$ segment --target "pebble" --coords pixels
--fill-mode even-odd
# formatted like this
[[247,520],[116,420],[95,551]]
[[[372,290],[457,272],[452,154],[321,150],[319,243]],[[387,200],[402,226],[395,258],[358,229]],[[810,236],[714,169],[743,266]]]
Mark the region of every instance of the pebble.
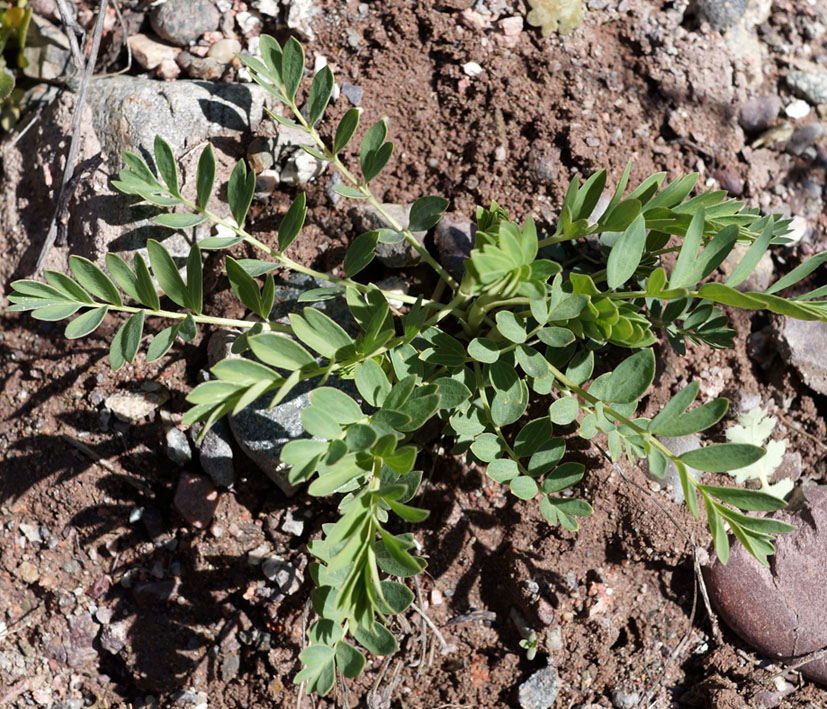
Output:
[[232,435],[226,419],[222,418],[211,427],[198,447],[199,455],[199,461],[203,470],[208,474],[216,486],[228,488],[234,484],[235,478],[232,447],[231,443]]
[[295,31],[304,39],[312,42],[315,38],[311,25],[313,17],[318,11],[313,5],[314,0],[291,0],[282,4],[287,5],[286,22],[288,28]]
[[224,73],[227,65],[211,57],[193,57],[187,69],[188,75],[192,78],[207,81],[217,81]]
[[279,176],[281,182],[290,185],[298,185],[307,183],[319,176],[327,169],[327,163],[312,156],[301,149],[295,151],[282,170]]
[[735,171],[726,169],[719,169],[714,171],[712,175],[729,194],[731,196],[736,197],[742,195],[744,188],[744,181]]
[[827,322],[816,321],[812,322],[803,321],[785,316],[778,325],[777,334],[780,354],[787,364],[794,367],[806,385],[819,394],[827,395],[827,360],[824,355],[827,350]]
[[161,80],[170,81],[179,77],[181,72],[181,68],[176,60],[170,59],[165,59],[161,61],[156,70],[156,77]]
[[155,8],[150,15],[150,22],[153,29],[161,38],[173,44],[183,47],[196,40],[203,34],[217,29],[221,18],[220,13],[211,0],[167,0],[165,3]]
[[279,13],[278,4],[278,0],[253,0],[252,4],[253,8],[263,15],[273,17],[277,17]]
[[694,6],[699,17],[708,22],[714,29],[722,31],[727,29],[738,23],[746,12],[749,4],[748,0],[697,0]]
[[[735,288],[740,291],[763,291],[771,285],[774,275],[774,266],[770,252],[766,251],[762,256],[753,272],[739,284]],[[727,277],[733,272],[737,265],[744,257],[749,247],[745,244],[737,244],[721,265],[722,273]]]
[[192,457],[192,452],[186,434],[176,427],[170,427],[166,433],[166,453],[168,458],[177,465],[183,466],[191,461]]
[[613,706],[617,709],[633,709],[638,706],[640,700],[640,696],[638,692],[630,692],[619,688],[612,691],[612,700]]
[[[771,567],[765,567],[752,557],[740,543],[733,543],[730,557],[726,566],[717,561],[703,570],[710,597],[725,622],[747,643],[774,661],[783,658],[787,664],[792,656],[801,656],[827,645],[827,587],[824,583],[824,570],[827,560],[827,486],[807,485],[794,492],[787,508],[770,514],[771,518],[795,525],[795,531],[778,536],[775,541],[776,553],[771,558]],[[804,665],[800,670],[805,677],[816,682],[827,683],[827,657]]]
[[352,84],[348,82],[344,82],[342,85],[341,92],[349,101],[352,105],[357,107],[360,106],[363,96],[363,90],[361,87]]
[[796,99],[787,105],[784,110],[787,117],[794,119],[800,119],[806,117],[811,111],[810,105],[805,101],[801,99]]
[[31,563],[24,561],[17,567],[17,574],[20,579],[29,584],[35,584],[40,578],[38,569]]
[[215,42],[209,49],[207,56],[225,64],[230,64],[242,50],[242,46],[239,40],[232,38],[224,38]]
[[743,129],[749,133],[759,133],[771,127],[781,111],[783,104],[780,98],[774,93],[753,98],[743,103],[740,110],[739,121]]
[[276,139],[264,137],[257,137],[250,141],[247,150],[247,162],[250,168],[257,174],[272,168],[275,164],[275,157],[278,150]]
[[181,48],[174,46],[160,43],[140,33],[129,37],[128,42],[130,48],[133,56],[138,64],[147,70],[151,70],[157,67],[165,60],[170,60],[174,61],[181,52]]
[[106,398],[104,404],[119,420],[128,423],[137,423],[150,414],[169,399],[169,394],[165,389],[154,391],[144,391],[115,394]]
[[133,591],[137,603],[142,606],[148,606],[172,600],[176,597],[180,586],[180,581],[176,578],[156,581],[150,581],[134,584]]
[[[277,575],[279,571],[285,563],[285,560],[281,557],[277,555],[269,555],[261,561],[261,569],[263,574],[268,580],[272,581],[276,580]],[[250,557],[248,553],[248,562]]]
[[810,146],[820,139],[824,133],[824,129],[821,123],[817,122],[813,122],[795,129],[787,144],[786,149],[789,153],[796,156],[800,155]]
[[550,664],[548,666],[536,672],[527,680],[519,686],[518,695],[521,709],[550,709],[555,703],[559,690],[559,680],[555,667]]
[[223,682],[228,682],[234,678],[238,674],[240,667],[240,657],[235,654],[230,654],[223,657],[221,665],[221,677]]
[[304,527],[305,523],[303,519],[294,517],[294,509],[288,509],[286,513],[285,518],[282,524],[282,530],[295,536],[301,536],[304,531]]
[[38,525],[21,522],[18,526],[19,531],[23,534],[28,541],[34,543],[38,543],[42,542],[42,537]]
[[[685,436],[672,438],[668,437],[661,438],[660,441],[673,453],[678,456],[701,447],[701,439],[696,433]],[[670,488],[673,501],[679,504],[684,502],[684,494],[677,468],[673,462],[669,461],[664,477],[659,483]],[[687,472],[697,480],[701,472],[686,465]]]
[[243,35],[247,36],[254,32],[258,26],[262,24],[261,19],[254,14],[246,11],[242,11],[237,13],[235,17],[236,22]]
[[462,70],[467,76],[472,77],[477,76],[483,72],[483,68],[477,63],[472,61],[466,63],[462,65]]
[[827,103],[827,72],[821,71],[794,71],[787,74],[786,81],[788,85],[811,104],[818,104]]
[[117,654],[126,647],[127,641],[127,628],[126,623],[121,621],[104,626],[100,634],[100,644],[103,649],[112,654]]
[[207,477],[186,472],[181,472],[174,498],[175,507],[186,521],[191,525],[199,529],[205,529],[215,513],[219,500],[219,493]]

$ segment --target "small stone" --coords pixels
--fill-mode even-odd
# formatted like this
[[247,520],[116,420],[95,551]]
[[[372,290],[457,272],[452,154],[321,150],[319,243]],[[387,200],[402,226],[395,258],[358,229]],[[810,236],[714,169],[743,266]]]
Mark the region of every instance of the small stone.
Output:
[[248,36],[256,30],[262,23],[261,19],[256,15],[246,11],[236,13],[235,19],[238,26],[244,36]]
[[712,176],[717,179],[723,189],[727,191],[729,195],[735,197],[739,196],[743,193],[744,185],[744,181],[735,171],[726,169],[719,169],[714,171]]
[[167,60],[174,61],[181,52],[181,48],[174,46],[160,43],[150,38],[143,34],[136,34],[128,38],[128,44],[137,63],[144,68],[148,70],[154,69],[160,65],[162,61]]
[[235,57],[242,51],[242,45],[237,39],[231,38],[224,38],[215,42],[209,49],[207,56],[224,64],[228,64],[232,62]]
[[469,257],[474,245],[476,230],[476,225],[461,215],[454,213],[445,213],[436,227],[434,239],[440,262],[455,279],[461,280],[465,271],[465,262]]
[[217,29],[221,18],[219,11],[210,0],[169,0],[154,9],[150,15],[150,22],[154,31],[163,39],[173,44],[183,47],[196,40],[203,34]]
[[278,4],[277,0],[253,0],[252,5],[260,14],[272,17],[277,17],[279,13]]
[[281,182],[290,185],[298,185],[307,183],[323,174],[327,167],[327,163],[314,157],[302,150],[295,150],[290,158],[282,170],[279,176]]
[[173,462],[180,466],[182,466],[190,462],[192,458],[192,452],[185,433],[176,427],[172,427],[167,431],[166,436],[167,457]]
[[63,570],[68,574],[73,575],[77,573],[80,569],[80,563],[74,559],[70,559],[63,564]]
[[432,606],[440,606],[444,601],[443,594],[438,588],[434,588],[431,592],[430,597],[430,601]]
[[801,99],[797,99],[789,103],[785,108],[785,113],[789,118],[796,119],[800,119],[806,117],[811,111],[810,105],[805,101]]
[[250,168],[257,174],[265,170],[271,169],[275,164],[275,157],[278,151],[276,139],[263,137],[256,137],[249,144],[247,150],[247,162]]
[[170,81],[179,77],[181,72],[181,68],[176,60],[166,59],[161,61],[156,70],[156,78],[166,81]]
[[134,585],[133,592],[136,600],[138,604],[145,607],[169,601],[175,600],[181,582],[177,579],[166,579],[166,580],[142,582]]
[[150,392],[144,391],[115,394],[106,398],[104,404],[118,419],[127,423],[137,423],[150,414],[169,399],[169,393],[164,389]]
[[174,499],[175,507],[186,521],[191,525],[199,529],[205,529],[215,513],[219,500],[219,493],[207,477],[186,472],[182,472],[179,479]]
[[827,322],[814,321],[808,322],[785,316],[780,322],[777,335],[781,357],[790,365],[794,367],[806,385],[819,394],[827,395],[827,359],[824,354],[827,350]]
[[518,695],[521,709],[550,709],[555,703],[559,690],[559,681],[555,667],[550,664],[548,666],[536,672],[527,680],[519,686]]
[[348,99],[353,106],[360,106],[363,96],[363,89],[360,87],[347,82],[343,82],[341,90],[342,94]]
[[[660,438],[661,442],[674,454],[678,456],[701,447],[701,439],[696,433],[685,436]],[[664,477],[658,482],[671,488],[671,496],[674,502],[680,504],[684,502],[684,494],[677,468],[673,462],[669,460]],[[693,478],[698,479],[700,475],[699,471],[687,465],[686,470]]]
[[27,584],[35,584],[40,578],[38,570],[32,563],[24,561],[17,567],[17,576]]
[[483,72],[483,68],[477,63],[472,61],[466,63],[462,65],[462,70],[467,76],[472,77],[477,76]]
[[270,544],[264,542],[247,553],[248,565],[255,566],[261,564],[271,553],[272,550]]
[[48,81],[65,77],[72,69],[72,56],[67,37],[58,27],[39,15],[32,15],[26,40],[26,45],[22,51],[24,61],[21,71],[25,76],[40,81]]
[[202,468],[211,478],[216,486],[229,488],[234,484],[235,480],[233,458],[233,452],[231,442],[232,435],[226,421],[223,417],[211,427],[199,445],[199,460]]
[[810,104],[818,104],[827,103],[827,72],[821,71],[794,71],[787,74],[786,79],[787,84],[803,98],[807,100]]
[[281,557],[277,555],[270,555],[261,561],[261,567],[263,575],[269,580],[274,581],[276,578],[279,571],[285,563],[285,560]]
[[530,146],[527,164],[528,169],[532,177],[542,184],[552,185],[557,179],[559,168],[561,161],[560,149],[543,141],[539,141],[534,143]]
[[294,517],[294,513],[293,509],[288,509],[285,515],[285,518],[282,524],[282,530],[295,536],[301,536],[304,531],[304,519]]
[[193,57],[193,58],[187,70],[189,76],[194,79],[198,79],[206,81],[217,81],[224,73],[227,65],[211,57]]
[[[755,291],[762,292],[772,284],[774,275],[774,266],[770,252],[766,251],[759,260],[753,272],[734,288],[741,291]],[[720,267],[724,275],[728,277],[735,269],[747,253],[749,247],[745,244],[736,244]]]
[[286,595],[291,595],[299,591],[302,583],[302,580],[297,569],[292,564],[283,564],[277,571],[275,575],[275,581],[278,586],[280,591]]
[[738,23],[746,12],[749,4],[748,0],[696,0],[695,8],[699,18],[706,21],[715,29],[721,31],[728,29]]
[[743,129],[749,133],[759,133],[773,125],[779,114],[783,105],[781,100],[776,94],[769,94],[751,99],[742,104],[740,111],[739,122]]
[[268,201],[277,188],[280,182],[280,174],[277,170],[270,169],[261,171],[256,177],[254,195],[258,201]]
[[127,628],[126,623],[121,621],[104,626],[100,634],[100,639],[101,647],[106,651],[112,654],[117,654],[126,647],[127,641]]
[[516,37],[523,31],[523,18],[519,16],[512,16],[500,20],[498,24],[506,37]]
[[639,693],[635,692],[631,692],[618,688],[612,692],[612,700],[613,706],[617,709],[633,709],[638,706],[640,699]]
[[240,667],[240,657],[235,654],[230,654],[223,657],[221,665],[221,677],[223,682],[228,682],[234,678],[238,674]]
[[553,651],[557,651],[563,649],[562,634],[561,626],[557,625],[550,630],[547,634],[545,644],[548,650]]
[[795,129],[787,144],[786,149],[790,154],[798,156],[802,154],[806,149],[820,139],[824,133],[824,129],[821,123],[817,122],[813,122]]
[[494,154],[494,158],[496,162],[504,162],[507,157],[507,151],[504,145],[500,145],[495,148]]
[[21,522],[18,526],[19,531],[23,534],[28,541],[36,544],[42,542],[42,537],[38,525]]

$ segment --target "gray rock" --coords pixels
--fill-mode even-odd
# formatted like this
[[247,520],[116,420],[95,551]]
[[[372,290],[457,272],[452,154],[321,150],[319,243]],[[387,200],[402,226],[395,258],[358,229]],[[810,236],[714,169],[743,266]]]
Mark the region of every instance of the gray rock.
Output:
[[[755,269],[744,281],[734,287],[740,291],[764,291],[773,282],[774,274],[774,265],[769,250],[763,254]],[[735,269],[745,255],[749,247],[738,243],[720,266],[723,274],[728,277]]]
[[808,147],[812,145],[821,138],[824,132],[824,126],[819,122],[813,122],[795,129],[787,144],[786,151],[793,155],[800,156]]
[[741,106],[739,118],[740,124],[744,130],[750,133],[759,133],[771,127],[777,118],[783,106],[782,100],[776,94],[769,94],[750,99]]
[[811,322],[798,320],[790,317],[784,317],[777,325],[776,330],[780,353],[785,362],[795,368],[805,384],[818,393],[827,395],[827,346],[827,322]]
[[89,612],[84,612],[68,619],[68,629],[62,633],[63,646],[66,653],[66,664],[73,669],[78,669],[90,667],[98,660],[98,652],[92,645],[100,628],[99,624],[94,620]]
[[526,681],[521,684],[518,691],[520,705],[521,709],[550,709],[554,704],[559,692],[559,680],[555,667],[551,664],[536,672]]
[[199,460],[202,468],[211,478],[214,484],[220,487],[230,487],[234,484],[235,480],[231,439],[232,434],[226,420],[222,418],[213,425],[207,433],[199,446]]
[[363,90],[361,87],[345,82],[343,82],[341,90],[342,94],[348,99],[353,106],[360,106],[363,96]]
[[225,72],[227,65],[212,57],[208,56],[206,57],[194,57],[188,66],[187,71],[188,75],[192,78],[207,81],[217,81]]
[[749,5],[749,0],[696,0],[695,7],[699,18],[706,21],[715,29],[723,31],[737,24],[746,13]]
[[[794,525],[795,531],[777,536],[775,541],[776,553],[770,557],[770,567],[765,567],[752,557],[743,546],[731,539],[731,555],[726,566],[717,561],[704,570],[710,597],[723,619],[745,642],[775,661],[780,659],[788,664],[800,657],[827,645],[827,586],[824,582],[824,569],[827,562],[827,485],[810,485],[795,491],[788,507],[769,515],[774,519]],[[827,683],[827,657],[802,666],[801,671],[804,676],[816,682]]]
[[[674,454],[678,456],[701,447],[701,438],[696,434],[691,434],[687,436],[673,438],[667,437],[660,438],[661,442]],[[670,489],[673,501],[680,504],[684,502],[684,494],[677,468],[673,462],[669,460],[664,478],[659,482]],[[697,480],[701,472],[686,465],[688,473]]]
[[223,657],[221,665],[221,677],[223,682],[228,682],[234,678],[238,674],[240,667],[240,657],[235,654],[230,654]]
[[250,168],[257,174],[265,170],[271,169],[275,163],[275,156],[278,149],[276,139],[264,137],[255,137],[249,144],[247,150],[247,161]]
[[173,462],[180,466],[184,465],[191,461],[192,457],[192,452],[185,433],[176,427],[171,427],[166,434],[167,457]]
[[462,216],[454,213],[445,213],[436,227],[434,239],[441,263],[456,280],[461,280],[465,270],[464,261],[469,257],[474,245],[476,230],[476,225]]
[[[389,268],[401,268],[419,264],[422,259],[418,252],[406,240],[392,244],[378,243],[376,249],[376,258]],[[361,233],[382,228],[392,228],[391,224],[372,206],[361,201],[349,209],[348,213],[357,229]],[[404,228],[408,227],[411,205],[402,205],[391,203],[383,203],[382,206],[392,218]],[[427,232],[414,232],[413,235],[419,243],[423,243]]]
[[103,627],[100,636],[101,647],[108,652],[112,654],[117,654],[127,645],[127,628],[125,622],[117,622]]
[[293,509],[288,509],[286,512],[285,518],[282,524],[282,530],[295,536],[301,536],[303,533],[305,524],[303,519],[295,517]]
[[821,71],[794,71],[787,74],[786,79],[787,84],[798,94],[812,104],[818,104],[827,103],[827,72]]
[[75,72],[68,39],[58,27],[39,15],[33,14],[30,24],[23,53],[26,64],[22,69],[24,75],[35,80],[48,81],[67,78]]
[[612,693],[612,700],[613,706],[617,709],[633,709],[638,706],[640,700],[640,696],[638,692],[631,692],[617,687]]
[[213,31],[218,28],[221,17],[220,13],[211,0],[166,0],[166,2],[155,9],[150,16],[150,22],[154,31],[162,38],[171,43],[181,46],[185,46],[194,41],[206,32]]

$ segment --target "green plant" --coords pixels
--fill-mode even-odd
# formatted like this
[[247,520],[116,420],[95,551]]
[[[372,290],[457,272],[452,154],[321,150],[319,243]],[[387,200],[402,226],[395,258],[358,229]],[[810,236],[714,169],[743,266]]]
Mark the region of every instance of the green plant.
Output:
[[12,94],[15,86],[15,77],[6,67],[5,60],[2,56],[10,39],[14,40],[18,49],[17,62],[20,67],[26,66],[23,54],[27,32],[32,13],[31,8],[26,8],[27,0],[19,0],[15,3],[0,1],[0,63],[0,103]]
[[[261,41],[263,60],[244,58],[253,78],[290,110],[292,119],[272,115],[277,122],[305,131],[316,144],[306,152],[333,165],[345,182],[333,188],[342,196],[371,203],[393,227],[361,234],[347,249],[343,279],[304,268],[286,255],[305,222],[305,195],[297,196],[278,229],[277,246],[264,244],[244,229],[256,177],[239,161],[226,186],[232,218],[224,219],[206,209],[215,182],[215,159],[209,145],[200,156],[195,202],[182,197],[173,151],[160,137],[155,142],[156,175],[137,155],[127,154],[116,188],[167,210],[154,221],[172,229],[186,229],[209,219],[233,236],[210,237],[193,246],[186,264],[186,281],[161,243],[148,242],[149,265],[138,255],[131,266],[114,253],[105,259],[111,277],[87,259],[70,257],[72,277],[46,271],[46,282],[14,282],[11,310],[31,310],[35,319],[60,320],[81,313],[65,327],[67,338],[89,335],[110,311],[130,314],[112,341],[109,360],[115,369],[136,358],[147,315],[173,321],[148,345],[147,360],[159,359],[178,339],[192,340],[199,324],[219,324],[243,330],[232,348],[246,357],[226,359],[211,368],[214,378],[191,391],[185,422],[211,424],[268,394],[274,407],[303,379],[317,382],[301,418],[309,437],[287,443],[281,453],[292,483],[308,482],[310,496],[340,496],[338,521],[323,525],[323,536],[309,544],[317,620],[310,628],[297,681],[324,695],[333,687],[337,670],[349,678],[360,674],[366,658],[348,639],[381,656],[398,648],[387,621],[412,603],[413,593],[396,579],[417,575],[425,566],[413,535],[398,524],[422,522],[429,512],[411,505],[420,485],[418,432],[434,419],[454,441],[454,451],[485,464],[487,475],[524,501],[536,498],[547,522],[575,531],[592,506],[571,494],[586,472],[582,463],[565,461],[566,439],[554,431],[572,428],[586,440],[605,435],[612,460],[647,458],[651,473],[662,476],[670,459],[677,467],[691,514],[698,517],[700,495],[718,555],[726,562],[729,549],[725,525],[765,565],[775,536],[792,528],[780,522],[743,513],[783,508],[785,502],[767,492],[702,484],[687,473],[686,466],[717,473],[751,465],[765,454],[755,444],[715,443],[676,457],[658,439],[709,430],[725,416],[729,403],[721,398],[690,408],[699,393],[697,382],[684,388],[651,420],[636,413],[655,376],[655,332],[662,329],[673,347],[683,350],[685,339],[717,348],[732,346],[733,336],[719,305],[767,311],[809,320],[827,320],[826,287],[786,299],[775,294],[807,277],[827,256],[815,255],[761,293],[736,291],[770,245],[785,243],[787,220],[761,215],[715,190],[691,196],[697,174],[664,185],[664,173],[653,175],[628,192],[629,164],[601,215],[593,216],[607,179],[604,169],[569,186],[554,233],[540,235],[530,217],[520,226],[497,204],[478,209],[476,244],[458,283],[411,234],[433,228],[449,204],[443,197],[425,196],[413,203],[408,229],[395,222],[371,192],[370,183],[391,160],[386,122],[377,121],[363,134],[359,178],[340,159],[359,127],[360,111],[349,109],[326,142],[316,128],[329,102],[334,79],[327,66],[315,74],[302,109],[297,94],[305,69],[303,48],[292,38],[283,47],[266,35]],[[447,298],[391,295],[353,278],[373,260],[376,244],[406,240],[438,274]],[[257,248],[268,260],[225,258],[227,278],[240,301],[260,318],[259,322],[207,316],[202,311],[202,249],[225,249],[242,242]],[[308,306],[281,324],[270,319],[276,285],[271,271],[279,266],[322,278],[331,285],[302,294],[306,303],[343,296],[360,332],[355,337],[320,310]],[[750,246],[726,283],[705,282],[738,242]],[[335,379],[353,380],[360,400],[326,384]],[[164,292],[181,310],[163,310],[151,274]],[[407,313],[395,318],[388,305],[389,296],[407,303]],[[674,252],[678,257],[669,274],[661,257]]]
[[536,656],[538,648],[538,638],[535,630],[530,630],[527,637],[524,638],[519,641],[519,646],[526,651],[526,657],[529,661],[533,660]]

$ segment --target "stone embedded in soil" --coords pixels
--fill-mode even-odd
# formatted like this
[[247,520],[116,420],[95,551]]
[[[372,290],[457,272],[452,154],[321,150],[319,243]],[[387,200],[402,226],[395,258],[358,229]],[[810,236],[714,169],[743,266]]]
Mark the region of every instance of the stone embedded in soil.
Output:
[[741,106],[739,120],[743,129],[750,133],[758,133],[767,129],[775,122],[783,106],[781,99],[775,93],[751,98]]
[[[762,256],[753,272],[739,284],[735,288],[740,291],[764,291],[772,283],[774,275],[774,266],[769,250]],[[733,272],[748,250],[748,245],[736,244],[732,251],[720,266],[722,273],[727,277]]]
[[695,7],[698,16],[709,23],[712,27],[718,30],[726,30],[739,22],[746,12],[750,3],[750,0],[696,0]]
[[183,466],[192,460],[192,452],[185,433],[176,427],[171,427],[166,434],[166,453],[168,458],[179,466]]
[[823,71],[794,71],[787,74],[786,79],[787,84],[798,94],[812,104],[818,104],[827,103],[827,72]]
[[794,367],[806,385],[819,394],[827,395],[827,345],[827,322],[804,321],[785,316],[774,324],[780,354],[786,363]]
[[100,636],[100,644],[103,649],[112,654],[118,654],[127,644],[127,625],[122,621],[103,626]]
[[146,607],[172,600],[176,597],[180,586],[180,581],[177,579],[166,579],[158,581],[150,581],[136,584],[133,589],[133,593],[136,601],[140,606]]
[[532,674],[530,678],[521,684],[518,691],[519,700],[521,709],[550,709],[554,704],[559,691],[559,680],[555,667],[550,664],[548,666]]
[[217,29],[221,18],[220,13],[211,0],[167,0],[164,4],[154,9],[150,16],[150,22],[154,31],[162,38],[169,42],[183,47],[196,40],[203,34]]
[[39,580],[40,576],[37,568],[32,563],[24,561],[17,567],[17,574],[20,579],[29,584],[34,584]]
[[363,96],[363,90],[361,87],[352,84],[348,82],[344,82],[342,85],[341,92],[353,106],[360,106]]
[[[696,433],[691,435],[673,438],[667,437],[660,438],[661,442],[673,453],[678,456],[701,447],[701,439]],[[679,504],[684,502],[684,494],[677,468],[673,462],[669,461],[664,477],[659,481],[661,485],[666,486],[670,489],[673,501]],[[697,479],[700,472],[686,465],[687,473]]]
[[474,245],[476,230],[476,225],[461,215],[453,213],[445,213],[436,227],[434,238],[440,262],[454,278],[461,281],[465,270],[464,261],[469,258]]
[[66,653],[66,663],[70,668],[77,669],[95,664],[98,660],[98,653],[93,644],[100,627],[94,620],[89,612],[84,612],[70,618],[68,630],[62,634],[63,647]]
[[[401,268],[416,265],[421,262],[421,255],[404,240],[393,244],[377,243],[376,248],[376,256],[379,261],[389,268]],[[356,228],[360,233],[382,228],[392,228],[390,223],[372,206],[363,202],[360,202],[350,208],[348,213]],[[404,228],[408,227],[411,205],[403,205],[391,203],[383,203],[383,208],[388,212],[390,216]],[[426,232],[414,232],[413,235],[421,245],[424,241]]]
[[[751,556],[743,546],[731,540],[732,552],[727,566],[716,561],[704,571],[711,599],[726,623],[745,641],[760,652],[775,660],[794,662],[796,658],[827,646],[827,585],[824,581],[824,570],[827,565],[827,486],[810,485],[796,491],[787,508],[773,513],[770,517],[795,525],[797,530],[776,537],[776,554],[770,557],[770,567],[764,567]],[[827,657],[804,665],[801,669],[802,675],[816,682],[827,683]]]
[[231,487],[235,481],[233,458],[233,452],[231,442],[232,435],[226,419],[222,418],[211,427],[198,447],[199,451],[199,460],[202,468],[211,478],[214,484],[220,487]]
[[179,479],[174,498],[175,507],[186,521],[191,525],[199,529],[205,528],[213,517],[219,501],[219,493],[207,477],[186,472],[182,472]]
[[138,423],[168,400],[170,394],[164,389],[156,391],[142,391],[114,394],[105,399],[104,404],[118,419],[127,423]]

